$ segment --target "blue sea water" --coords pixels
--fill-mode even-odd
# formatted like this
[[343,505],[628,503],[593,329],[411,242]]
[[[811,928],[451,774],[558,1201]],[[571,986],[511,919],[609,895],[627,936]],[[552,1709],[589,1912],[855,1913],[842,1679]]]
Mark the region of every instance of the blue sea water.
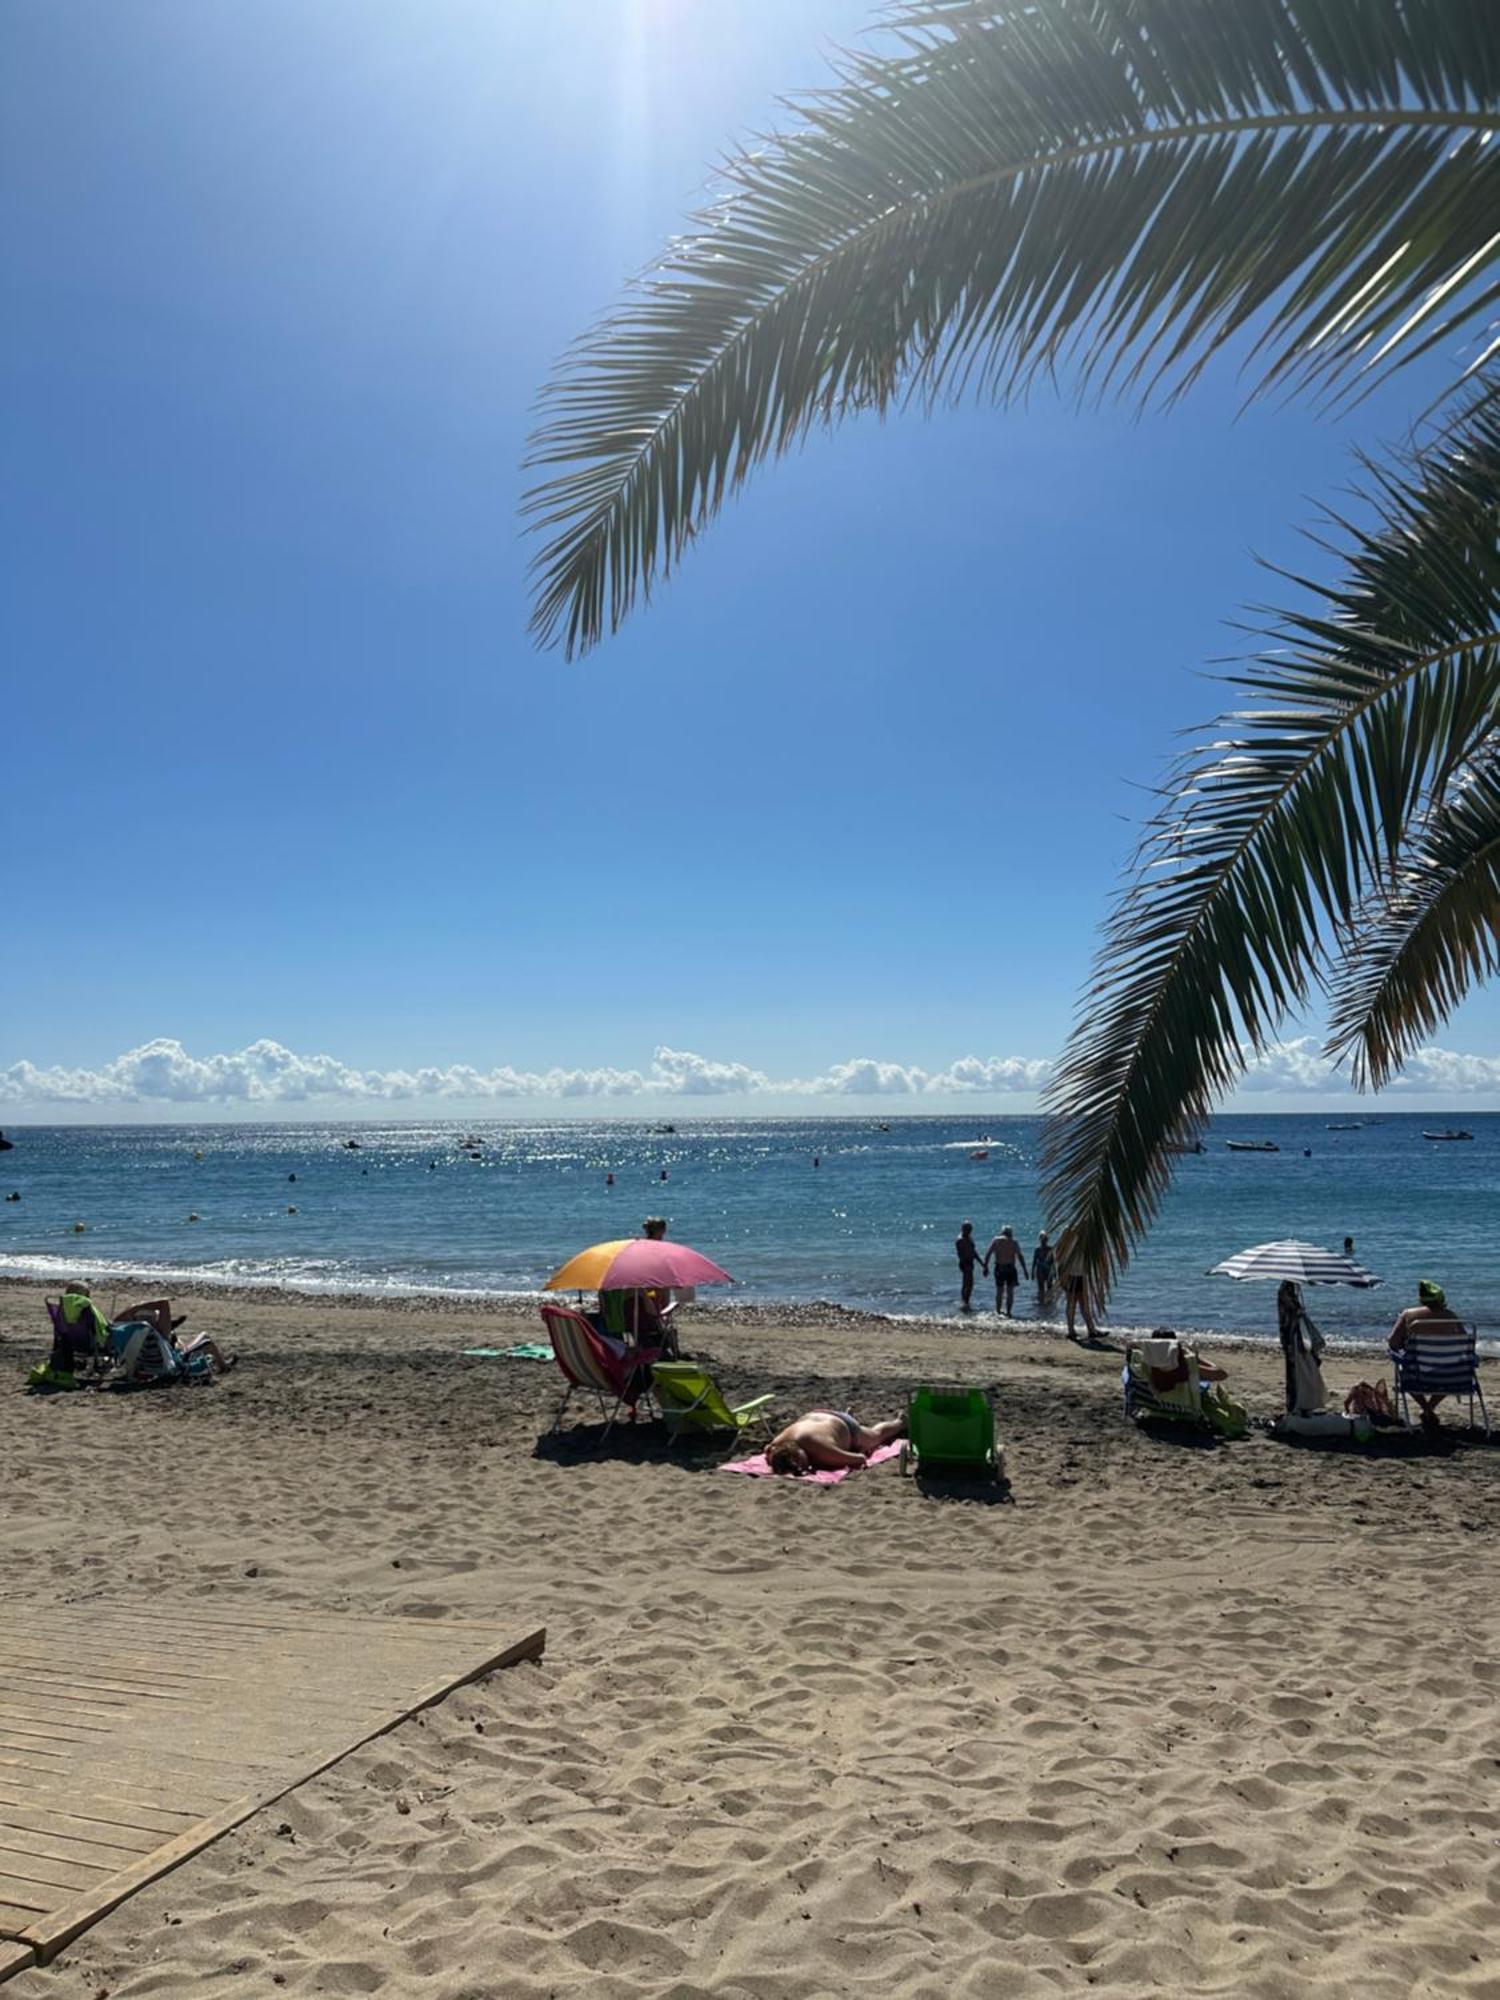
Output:
[[[681,1117],[674,1133],[626,1122],[11,1128],[16,1149],[0,1155],[0,1191],[19,1190],[21,1202],[0,1204],[0,1272],[54,1278],[80,1270],[104,1283],[126,1271],[157,1274],[176,1289],[219,1282],[319,1291],[529,1293],[574,1250],[598,1239],[635,1234],[647,1213],[667,1214],[673,1236],[709,1253],[735,1275],[737,1298],[831,1302],[903,1316],[947,1315],[957,1308],[953,1236],[968,1217],[983,1244],[1002,1223],[1013,1222],[1028,1252],[1039,1224],[1036,1119],[979,1117],[737,1120]],[[1109,1323],[1272,1334],[1275,1289],[1206,1276],[1211,1263],[1262,1240],[1295,1235],[1335,1249],[1351,1233],[1361,1260],[1386,1281],[1380,1293],[1319,1290],[1312,1310],[1330,1338],[1382,1333],[1421,1275],[1440,1278],[1458,1309],[1492,1341],[1500,1330],[1500,1114],[1467,1116],[1473,1143],[1432,1144],[1421,1133],[1450,1120],[1394,1113],[1349,1132],[1329,1131],[1325,1115],[1220,1117],[1207,1134],[1205,1153],[1184,1157],[1162,1214],[1110,1303]],[[1278,1154],[1229,1153],[1229,1137],[1277,1140]],[[458,1143],[470,1131],[485,1141],[476,1159]]]

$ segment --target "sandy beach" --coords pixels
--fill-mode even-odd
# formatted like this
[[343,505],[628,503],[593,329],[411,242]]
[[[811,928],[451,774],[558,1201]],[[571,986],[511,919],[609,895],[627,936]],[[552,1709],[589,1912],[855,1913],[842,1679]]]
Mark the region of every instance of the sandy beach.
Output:
[[[1118,1358],[1040,1334],[915,1330],[859,1318],[699,1317],[684,1336],[734,1393],[776,1390],[778,1411],[830,1405],[886,1417],[919,1380],[979,1383],[994,1397],[1007,1452],[1008,1495],[935,1498],[886,1465],[827,1491],[729,1478],[646,1432],[547,1440],[560,1384],[550,1364],[461,1359],[462,1346],[535,1337],[535,1317],[493,1309],[198,1294],[180,1305],[245,1358],[234,1375],[200,1390],[35,1399],[20,1393],[23,1368],[46,1349],[40,1287],[0,1287],[5,1623],[23,1630],[29,1605],[115,1596],[546,1623],[546,1658],[474,1685],[310,1782],[120,1908],[48,1967],[12,1983],[17,2000],[218,1994],[732,1996],[1134,1994],[1500,1996],[1500,1452],[1459,1435],[1375,1456],[1293,1449],[1263,1437],[1209,1449],[1133,1431],[1119,1413]],[[1280,1355],[1239,1347],[1223,1355],[1252,1411],[1274,1410]],[[1336,1356],[1330,1385],[1377,1375],[1376,1357]]]

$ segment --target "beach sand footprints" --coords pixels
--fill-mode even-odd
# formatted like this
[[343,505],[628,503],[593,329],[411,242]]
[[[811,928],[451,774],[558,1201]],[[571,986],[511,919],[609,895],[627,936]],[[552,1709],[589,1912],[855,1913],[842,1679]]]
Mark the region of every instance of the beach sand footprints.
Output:
[[[11,1532],[8,1606],[129,1586],[148,1604],[166,1576],[211,1604],[270,1601],[467,1618],[503,1600],[533,1604],[550,1629],[548,1658],[462,1692],[306,1785],[105,1921],[62,1961],[71,1994],[185,2000],[189,1992],[539,2000],[815,2000],[864,1990],[914,2000],[1175,1992],[1264,2000],[1438,1993],[1494,2000],[1495,1972],[1472,1955],[1500,1911],[1500,1641],[1483,1536],[1500,1528],[1492,1458],[1463,1452],[1415,1485],[1412,1467],[1316,1464],[1263,1443],[1202,1455],[1150,1446],[1124,1428],[1108,1364],[1063,1407],[1050,1364],[975,1362],[997,1386],[1017,1489],[1014,1507],[949,1505],[879,1473],[827,1493],[780,1490],[663,1462],[532,1456],[557,1396],[546,1369],[498,1363],[483,1377],[411,1356],[411,1319],[372,1358],[318,1320],[325,1356],[292,1342],[202,1398],[110,1407],[0,1409],[1,1441],[31,1497]],[[836,1389],[872,1412],[897,1407],[912,1340],[859,1334],[736,1335],[727,1382],[743,1394],[793,1375],[809,1407]],[[77,1495],[105,1488],[112,1507],[80,1534],[70,1528]],[[1391,1508],[1419,1510],[1422,1533],[1390,1532]],[[16,2000],[65,1988],[28,1978]]]

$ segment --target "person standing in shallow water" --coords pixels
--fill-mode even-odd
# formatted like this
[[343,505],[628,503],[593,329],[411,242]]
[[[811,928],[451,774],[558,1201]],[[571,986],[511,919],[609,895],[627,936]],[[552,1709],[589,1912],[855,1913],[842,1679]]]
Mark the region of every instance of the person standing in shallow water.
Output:
[[1012,1225],[1007,1224],[992,1240],[983,1259],[983,1272],[988,1275],[993,1260],[996,1291],[996,1311],[1003,1316],[1012,1316],[1018,1274],[1029,1276],[1025,1259]]
[[973,1221],[966,1220],[962,1223],[960,1234],[955,1240],[955,1248],[961,1276],[961,1310],[967,1312],[972,1310],[972,1297],[977,1269],[980,1261],[980,1253],[973,1236]]
[[1039,1231],[1032,1258],[1032,1276],[1036,1286],[1038,1311],[1047,1311],[1051,1306],[1056,1277],[1056,1258],[1048,1237],[1048,1232],[1044,1229]]

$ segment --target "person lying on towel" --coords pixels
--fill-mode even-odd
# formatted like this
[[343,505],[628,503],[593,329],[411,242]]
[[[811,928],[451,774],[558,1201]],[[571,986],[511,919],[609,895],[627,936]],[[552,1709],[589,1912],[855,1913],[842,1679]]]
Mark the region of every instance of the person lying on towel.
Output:
[[871,1453],[905,1434],[904,1418],[864,1427],[851,1412],[814,1411],[801,1417],[777,1434],[765,1451],[772,1473],[793,1475],[816,1470],[864,1467]]

